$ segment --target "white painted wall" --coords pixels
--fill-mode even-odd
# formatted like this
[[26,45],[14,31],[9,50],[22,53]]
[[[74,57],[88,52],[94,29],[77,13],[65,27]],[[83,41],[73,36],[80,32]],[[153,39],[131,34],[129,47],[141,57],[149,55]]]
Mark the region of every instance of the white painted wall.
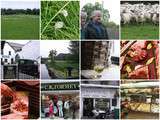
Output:
[[120,55],[120,42],[115,40],[116,41],[112,41],[112,47],[111,52],[111,56],[119,57]]
[[29,59],[38,61],[40,64],[40,42],[38,41],[30,41],[22,47],[22,51],[18,52],[18,53],[20,57],[20,59]]
[[[11,64],[11,60],[13,57],[14,63],[15,61],[15,56],[16,54],[12,47],[9,47],[11,46],[7,43],[6,42],[3,50],[3,55],[1,56],[2,58],[2,62],[3,60],[4,64]],[[11,55],[9,55],[9,51],[11,51]],[[5,60],[6,58],[8,62],[4,62]]]

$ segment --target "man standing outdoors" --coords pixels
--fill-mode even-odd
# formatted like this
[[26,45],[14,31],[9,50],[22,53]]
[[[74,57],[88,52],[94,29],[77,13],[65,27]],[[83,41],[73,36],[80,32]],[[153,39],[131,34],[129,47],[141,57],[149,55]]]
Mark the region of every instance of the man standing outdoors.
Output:
[[100,10],[96,10],[91,13],[91,18],[87,25],[86,24],[85,31],[85,39],[109,39],[108,36],[108,34],[106,28],[102,23],[101,20],[102,14]]

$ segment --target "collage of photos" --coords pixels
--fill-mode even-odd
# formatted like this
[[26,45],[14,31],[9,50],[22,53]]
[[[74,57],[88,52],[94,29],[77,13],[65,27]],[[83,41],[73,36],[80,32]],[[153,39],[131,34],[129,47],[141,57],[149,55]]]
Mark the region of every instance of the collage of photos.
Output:
[[1,9],[0,32],[0,94],[1,98],[0,103],[0,108],[1,112],[0,117],[1,120],[9,120],[14,119],[18,120],[53,119],[74,119],[78,120],[85,119],[99,119],[118,120],[125,119],[160,120],[160,28],[159,24],[160,4],[160,0],[1,0],[0,5]]

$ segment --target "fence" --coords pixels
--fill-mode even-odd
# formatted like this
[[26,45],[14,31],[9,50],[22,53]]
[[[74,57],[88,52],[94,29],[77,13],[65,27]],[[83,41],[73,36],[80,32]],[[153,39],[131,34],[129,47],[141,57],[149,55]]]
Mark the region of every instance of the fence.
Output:
[[33,65],[27,65],[27,66],[25,65],[12,64],[8,65],[2,65],[1,69],[2,79],[38,79],[39,77],[38,64],[37,66]]

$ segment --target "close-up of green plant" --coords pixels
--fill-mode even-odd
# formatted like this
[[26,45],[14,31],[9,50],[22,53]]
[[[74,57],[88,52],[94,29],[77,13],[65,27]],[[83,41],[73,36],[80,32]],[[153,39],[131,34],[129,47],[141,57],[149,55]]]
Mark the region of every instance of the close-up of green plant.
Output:
[[41,4],[41,39],[57,39],[55,40],[62,39],[70,39],[70,40],[74,39],[79,39],[79,1],[42,1]]

